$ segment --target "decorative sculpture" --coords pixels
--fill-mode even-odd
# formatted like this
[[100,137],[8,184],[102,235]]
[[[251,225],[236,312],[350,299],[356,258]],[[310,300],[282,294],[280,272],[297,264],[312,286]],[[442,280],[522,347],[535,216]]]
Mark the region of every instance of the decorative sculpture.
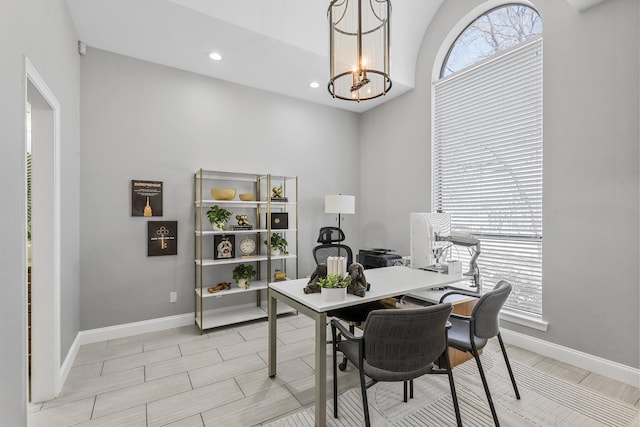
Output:
[[206,290],[210,293],[214,293],[218,292],[222,290],[228,290],[231,288],[231,284],[227,282],[222,282],[217,285],[213,287],[210,287]]
[[305,294],[321,292],[321,288],[318,283],[319,279],[326,278],[327,274],[327,265],[324,263],[320,263],[316,268],[312,274],[307,285],[304,289]]
[[272,197],[275,198],[283,198],[283,191],[282,187],[274,187],[272,190]]
[[240,215],[236,215],[237,222],[239,226],[243,226],[250,225],[247,215],[239,214]]
[[366,292],[370,289],[370,284],[366,280],[364,273],[364,269],[362,265],[358,263],[354,263],[349,266],[348,271],[349,276],[351,276],[351,284],[347,288],[347,293],[349,293],[357,296],[364,297]]

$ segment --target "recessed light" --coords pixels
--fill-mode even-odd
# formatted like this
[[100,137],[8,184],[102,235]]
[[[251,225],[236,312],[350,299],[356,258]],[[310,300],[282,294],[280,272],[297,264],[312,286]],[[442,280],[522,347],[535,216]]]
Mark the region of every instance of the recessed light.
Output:
[[311,82],[309,86],[312,88],[318,88],[320,86],[319,83],[314,81],[315,82]]
[[211,52],[209,55],[210,60],[219,61],[223,58],[222,57],[219,53],[215,52]]

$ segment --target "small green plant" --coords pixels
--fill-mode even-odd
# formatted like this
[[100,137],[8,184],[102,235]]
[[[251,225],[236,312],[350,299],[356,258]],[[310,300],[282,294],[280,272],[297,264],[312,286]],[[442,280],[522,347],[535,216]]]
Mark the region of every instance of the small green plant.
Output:
[[326,278],[322,278],[318,280],[318,285],[323,288],[344,288],[348,286],[351,282],[352,278],[348,275],[341,277],[338,275],[333,274],[329,274]]
[[238,264],[234,269],[232,273],[233,274],[233,278],[237,283],[242,279],[246,279],[246,288],[249,288],[251,278],[257,274],[253,267],[253,265],[249,264]]
[[225,231],[225,225],[229,220],[232,214],[231,212],[225,209],[218,206],[219,205],[213,205],[206,213],[209,221],[220,229]]
[[[285,239],[283,235],[276,233],[272,233],[270,239],[271,248],[273,249],[277,249],[283,254],[288,254],[287,248],[288,244],[287,240]],[[267,240],[266,239],[263,243],[268,244]]]

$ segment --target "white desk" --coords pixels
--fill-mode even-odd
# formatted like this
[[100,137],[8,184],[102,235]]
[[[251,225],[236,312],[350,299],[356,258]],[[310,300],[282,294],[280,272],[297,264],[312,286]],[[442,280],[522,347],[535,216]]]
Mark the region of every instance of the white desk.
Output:
[[344,301],[328,303],[322,301],[320,293],[305,294],[304,289],[308,282],[308,278],[280,282],[270,283],[268,295],[269,349],[268,372],[270,377],[275,377],[276,371],[277,299],[315,320],[315,424],[322,427],[326,426],[326,388],[327,384],[326,367],[326,323],[327,311],[413,292],[427,288],[440,287],[466,279],[460,274],[454,274],[450,275],[399,266],[365,270],[366,280],[371,284],[371,288],[363,298],[348,294]]

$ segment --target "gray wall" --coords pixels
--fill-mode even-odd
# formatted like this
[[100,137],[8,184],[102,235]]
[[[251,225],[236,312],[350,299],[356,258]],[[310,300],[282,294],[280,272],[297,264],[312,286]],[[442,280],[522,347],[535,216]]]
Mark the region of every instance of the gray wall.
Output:
[[[538,338],[637,368],[639,364],[639,200],[638,67],[639,61],[638,0],[610,0],[580,13],[563,1],[539,0],[534,2],[542,17],[544,28],[544,193],[543,316],[550,324],[546,333],[512,324],[503,326]],[[436,55],[450,29],[472,9],[481,4],[480,0],[444,1],[426,33],[417,61],[416,90],[364,114],[361,121],[361,233],[363,246],[391,247],[408,254],[408,212],[430,210],[430,182],[431,77]]]
[[61,355],[63,361],[79,329],[78,286],[79,274],[78,183],[79,171],[79,68],[75,31],[63,0],[35,0],[27,2],[19,0],[4,0],[0,7],[0,51],[3,55],[0,70],[0,171],[1,192],[0,197],[2,232],[0,243],[0,281],[3,293],[0,303],[0,392],[0,412],[3,425],[12,426],[26,425],[26,253],[26,235],[24,147],[24,103],[25,99],[24,54],[28,57],[61,105],[61,173],[62,201],[61,313]]
[[[90,48],[81,61],[82,112],[81,195],[81,329],[85,330],[185,313],[193,312],[193,174],[200,168],[214,170],[299,175],[300,253],[300,276],[308,275],[315,266],[311,253],[321,226],[335,224],[335,217],[324,213],[324,195],[333,193],[354,194],[359,198],[358,115],[305,102]],[[130,183],[132,179],[164,181],[163,220],[178,220],[179,244],[177,256],[146,257],[146,218],[130,216]],[[358,236],[353,217],[346,216],[344,225],[350,244],[358,248]],[[169,291],[178,291],[178,303],[169,304]]]

